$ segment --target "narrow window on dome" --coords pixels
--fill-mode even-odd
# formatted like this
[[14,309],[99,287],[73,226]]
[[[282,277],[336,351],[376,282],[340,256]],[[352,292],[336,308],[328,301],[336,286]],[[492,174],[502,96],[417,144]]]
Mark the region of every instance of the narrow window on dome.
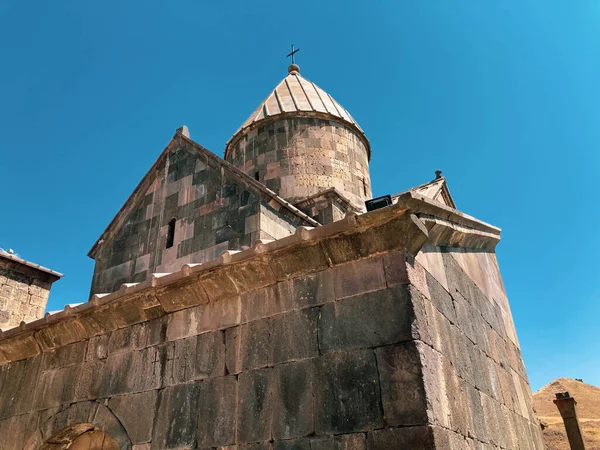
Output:
[[174,244],[175,230],[176,219],[174,218],[169,222],[168,226],[168,230],[166,243],[166,247],[167,249],[173,247]]
[[365,178],[362,178],[363,190],[365,196],[369,195],[367,193],[367,187]]

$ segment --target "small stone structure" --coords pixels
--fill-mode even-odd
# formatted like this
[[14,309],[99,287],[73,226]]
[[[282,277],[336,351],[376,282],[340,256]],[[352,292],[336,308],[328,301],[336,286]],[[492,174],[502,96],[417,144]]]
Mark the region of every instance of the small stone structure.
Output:
[[392,205],[363,214],[363,201],[371,196],[368,163],[370,152],[368,141],[352,117],[326,93],[300,76],[296,65],[228,143],[224,160],[192,141],[186,128],[181,127],[89,253],[96,261],[90,301],[0,333],[0,447],[4,450],[78,448],[92,442],[105,449],[340,450],[436,449],[441,450],[543,449],[540,426],[532,407],[531,394],[495,253],[501,230],[458,211],[440,172],[433,181],[390,197]]
[[576,407],[577,403],[574,398],[569,395],[569,392],[565,392],[561,393],[556,393],[556,398],[554,401],[560,413],[564,423],[569,443],[571,450],[585,450],[585,446],[582,433],[577,416],[577,409]]
[[43,317],[52,283],[64,275],[22,259],[13,254],[0,250],[0,329],[10,328],[18,325],[23,321],[31,321]]

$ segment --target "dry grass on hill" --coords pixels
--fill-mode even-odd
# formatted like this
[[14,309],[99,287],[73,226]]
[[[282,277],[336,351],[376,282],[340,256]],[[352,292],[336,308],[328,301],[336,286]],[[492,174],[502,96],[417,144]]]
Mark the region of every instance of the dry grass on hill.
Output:
[[568,378],[560,378],[543,387],[533,395],[535,408],[541,422],[547,426],[543,433],[545,442],[549,450],[570,450],[563,423],[557,408],[553,401],[555,397],[555,393],[568,391],[577,401],[577,412],[583,432],[586,450],[600,450],[600,388]]

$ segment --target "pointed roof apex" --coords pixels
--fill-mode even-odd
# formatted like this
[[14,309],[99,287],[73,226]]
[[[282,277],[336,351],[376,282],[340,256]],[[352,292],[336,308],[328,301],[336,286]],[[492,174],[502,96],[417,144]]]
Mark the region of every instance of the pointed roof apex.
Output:
[[393,203],[397,202],[398,197],[407,192],[413,192],[417,194],[422,195],[431,199],[442,203],[452,208],[456,209],[456,205],[449,191],[445,177],[442,176],[442,172],[439,170],[435,170],[435,179],[424,184],[416,186],[408,190],[392,196]]
[[190,135],[188,127],[185,125],[182,126],[176,130],[177,135],[178,134],[181,134],[186,137],[190,139]]
[[245,131],[253,128],[264,121],[273,118],[294,116],[307,117],[322,117],[326,119],[332,119],[345,124],[358,133],[364,140],[370,160],[370,144],[363,131],[351,115],[330,95],[314,83],[301,76],[299,66],[294,63],[288,67],[288,74],[274,89],[233,135],[226,145],[225,156],[227,154],[231,144],[235,142]]

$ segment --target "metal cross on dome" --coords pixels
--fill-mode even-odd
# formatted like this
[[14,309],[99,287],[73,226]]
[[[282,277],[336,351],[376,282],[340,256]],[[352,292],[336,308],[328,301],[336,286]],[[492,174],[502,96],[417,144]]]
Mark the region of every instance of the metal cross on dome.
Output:
[[292,64],[295,64],[295,60],[294,57],[295,53],[296,53],[301,49],[294,49],[294,44],[292,44],[291,49],[292,47],[292,51],[286,56],[289,57],[291,56],[292,60]]

